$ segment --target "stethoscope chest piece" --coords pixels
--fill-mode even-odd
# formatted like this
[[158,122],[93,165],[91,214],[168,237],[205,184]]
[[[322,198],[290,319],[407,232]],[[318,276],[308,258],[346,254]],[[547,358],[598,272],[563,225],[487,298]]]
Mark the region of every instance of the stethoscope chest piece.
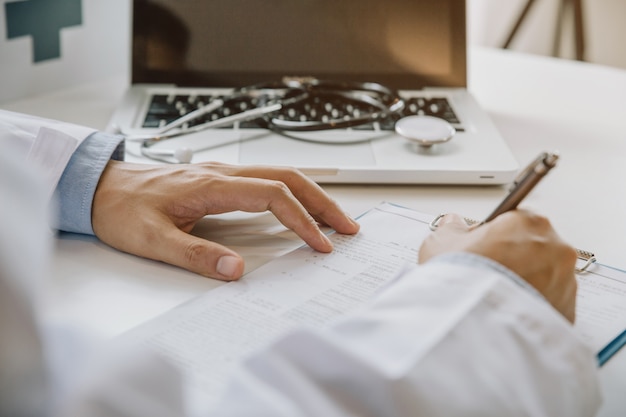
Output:
[[456,131],[452,125],[443,119],[431,116],[408,116],[397,121],[395,125],[395,131],[412,143],[420,147],[428,148],[436,144],[447,142],[455,135]]

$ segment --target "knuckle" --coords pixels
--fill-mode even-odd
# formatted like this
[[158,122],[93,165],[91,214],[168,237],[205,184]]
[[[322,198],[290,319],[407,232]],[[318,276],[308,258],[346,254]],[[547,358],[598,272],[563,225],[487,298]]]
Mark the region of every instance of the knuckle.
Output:
[[284,170],[286,176],[290,178],[295,178],[293,177],[300,178],[304,178],[304,176],[300,170],[294,167],[285,167]]
[[281,167],[281,172],[279,178],[286,184],[287,184],[295,190],[301,191],[305,191],[306,188],[311,186],[316,187],[317,185],[309,178],[301,172],[298,168],[292,167]]
[[529,211],[524,211],[524,217],[525,221],[531,226],[539,230],[546,230],[551,228],[551,224],[549,219],[545,216]]
[[301,176],[301,172],[296,168],[292,166],[279,166],[277,167],[273,167],[276,173],[280,174],[279,175],[288,177],[291,176]]
[[192,242],[187,244],[184,251],[184,259],[190,264],[194,265],[198,263],[202,259],[204,252],[204,248],[202,244],[198,242]]
[[290,189],[284,182],[275,180],[270,180],[272,181],[268,181],[268,188],[273,196],[277,196],[283,198],[290,197],[292,193]]
[[538,227],[542,230],[550,230],[552,229],[552,225],[549,219],[546,217],[542,215],[535,215],[534,221]]

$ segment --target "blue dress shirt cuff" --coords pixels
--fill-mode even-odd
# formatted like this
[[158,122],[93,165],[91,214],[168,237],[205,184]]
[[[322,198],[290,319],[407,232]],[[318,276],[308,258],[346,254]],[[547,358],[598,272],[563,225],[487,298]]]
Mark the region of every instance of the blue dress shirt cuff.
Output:
[[86,234],[94,234],[91,221],[91,210],[96,188],[101,175],[110,159],[123,160],[124,154],[124,146],[123,137],[99,132],[95,132],[84,140],[73,154],[61,177],[56,189],[55,194],[59,208],[59,215],[57,229],[64,231]]

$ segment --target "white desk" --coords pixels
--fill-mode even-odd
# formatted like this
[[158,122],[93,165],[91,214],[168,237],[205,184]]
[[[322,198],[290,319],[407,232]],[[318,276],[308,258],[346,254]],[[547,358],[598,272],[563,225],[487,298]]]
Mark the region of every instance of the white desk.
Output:
[[[522,165],[542,150],[559,150],[562,157],[559,165],[527,199],[524,205],[550,217],[557,231],[575,246],[595,252],[601,262],[626,269],[626,225],[626,135],[626,72],[588,64],[489,49],[472,49],[469,62],[471,91],[490,113]],[[58,239],[54,266],[46,298],[46,311],[51,318],[71,321],[105,337],[114,336],[220,284],[179,269],[118,252],[89,237],[65,234]],[[409,186],[327,186],[327,190],[353,215],[357,215],[383,200],[399,203],[427,213],[454,212],[477,218],[484,217],[505,194],[505,187]],[[103,129],[126,85],[126,78],[121,76],[95,85],[86,85],[61,92],[1,105],[6,109],[69,121]],[[219,230],[202,231],[203,235],[226,243],[243,253],[250,269],[269,259],[279,251],[300,244],[290,233],[281,232],[269,215],[242,216],[233,215],[221,217]],[[626,416],[626,350],[621,350],[601,371],[606,401],[600,416]],[[254,239],[241,238],[241,232],[251,233],[268,226],[277,232],[275,236],[254,247]],[[231,222],[230,228],[222,224],[227,220]]]

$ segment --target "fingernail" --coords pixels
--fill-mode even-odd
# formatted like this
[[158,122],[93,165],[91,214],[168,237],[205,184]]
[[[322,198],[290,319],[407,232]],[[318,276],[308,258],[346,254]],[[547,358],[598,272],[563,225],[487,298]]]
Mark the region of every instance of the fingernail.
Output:
[[240,264],[240,259],[236,257],[232,256],[222,256],[218,261],[216,267],[217,272],[221,275],[228,278],[236,278],[239,270]]

